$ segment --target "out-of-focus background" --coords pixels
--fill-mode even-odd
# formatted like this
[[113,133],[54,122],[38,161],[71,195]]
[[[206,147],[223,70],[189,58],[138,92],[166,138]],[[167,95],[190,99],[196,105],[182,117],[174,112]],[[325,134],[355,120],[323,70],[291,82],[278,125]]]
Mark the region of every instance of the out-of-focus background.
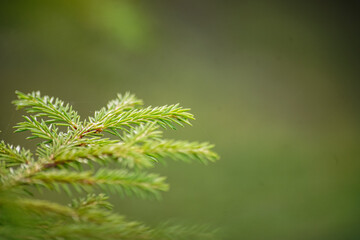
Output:
[[[167,176],[172,189],[159,202],[111,196],[116,209],[130,218],[153,224],[169,219],[189,223],[204,223],[221,228],[223,239],[271,240],[304,239],[313,240],[360,239],[360,127],[359,42],[359,7],[350,2],[313,3],[286,1],[99,1],[92,0],[56,1],[34,1],[0,1],[0,60],[1,138],[13,144],[33,145],[23,140],[23,134],[12,135],[12,126],[21,119],[22,112],[16,112],[10,102],[15,98],[14,90],[25,92],[39,90],[44,94],[58,97],[72,104],[84,116],[90,115],[120,93],[131,91],[151,106],[178,103],[191,108],[197,119],[191,128],[181,128],[174,132],[168,131],[165,136],[179,139],[209,141],[217,145],[215,149],[221,156],[221,161],[208,166],[171,162],[153,170]],[[69,201],[65,195],[61,201]],[[43,197],[60,198],[52,195]]]

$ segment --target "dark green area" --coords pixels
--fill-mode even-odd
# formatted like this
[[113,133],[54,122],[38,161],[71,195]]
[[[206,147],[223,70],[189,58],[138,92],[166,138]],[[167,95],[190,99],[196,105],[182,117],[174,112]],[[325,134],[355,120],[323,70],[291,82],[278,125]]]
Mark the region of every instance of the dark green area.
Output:
[[[1,138],[12,144],[32,145],[23,141],[24,134],[12,135],[12,126],[21,120],[21,113],[15,111],[10,102],[15,99],[15,89],[26,93],[38,89],[44,94],[58,97],[69,102],[84,116],[89,115],[119,93],[131,91],[153,106],[180,102],[182,106],[190,107],[196,118],[194,127],[179,128],[176,133],[166,132],[170,138],[207,141],[217,144],[216,149],[222,160],[207,167],[172,162],[156,170],[169,178],[171,189],[160,202],[111,197],[117,210],[131,218],[151,223],[173,218],[181,222],[206,223],[223,229],[224,239],[325,239],[358,239],[360,235],[358,228],[360,218],[359,143],[359,83],[358,78],[359,50],[358,5],[328,2],[324,4],[283,2],[225,1],[78,1],[1,1],[0,6],[0,44],[1,114],[0,122]],[[43,196],[59,200],[59,195],[53,194]],[[61,201],[69,201],[65,195]]]

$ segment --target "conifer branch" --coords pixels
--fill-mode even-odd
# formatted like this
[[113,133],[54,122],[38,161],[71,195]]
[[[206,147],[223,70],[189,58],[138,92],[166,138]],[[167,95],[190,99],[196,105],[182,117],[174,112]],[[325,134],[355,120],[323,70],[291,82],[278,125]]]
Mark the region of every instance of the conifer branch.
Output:
[[114,130],[125,130],[126,127],[131,128],[135,125],[139,125],[145,123],[149,123],[154,122],[165,128],[168,127],[175,129],[174,123],[184,127],[183,123],[191,125],[189,120],[194,119],[193,115],[187,111],[191,110],[189,109],[179,107],[177,103],[176,105],[172,105],[159,107],[149,107],[142,109],[132,109],[128,111],[124,111],[120,112],[116,111],[109,111],[108,113],[104,113],[101,118],[96,116],[93,118],[89,118],[90,123],[83,129],[80,135],[84,136],[90,133],[99,133],[106,130],[110,129],[109,132],[114,134]]
[[27,213],[32,213],[38,216],[45,216],[42,222],[38,222],[31,231],[42,231],[43,236],[35,239],[57,239],[61,237],[65,239],[108,239],[113,240],[118,239],[137,240],[152,240],[187,239],[213,239],[213,233],[214,231],[205,226],[196,226],[187,227],[168,223],[164,223],[152,228],[139,222],[127,221],[123,216],[115,214],[109,211],[107,207],[103,210],[106,205],[106,196],[102,195],[88,195],[86,199],[75,200],[76,204],[72,204],[67,206],[43,200],[31,199],[26,198],[13,200],[11,204],[14,205]]
[[80,216],[79,215],[76,211],[69,207],[56,203],[44,200],[35,199],[23,198],[22,199],[18,199],[14,201],[17,206],[27,211],[33,212],[37,214],[41,214],[52,215],[56,214],[65,217],[69,217],[75,220],[80,220]]
[[112,192],[117,192],[123,195],[125,194],[129,196],[134,195],[141,197],[152,196],[159,197],[159,191],[168,191],[168,185],[164,182],[166,178],[154,174],[138,173],[128,172],[124,170],[114,170],[100,169],[95,174],[90,171],[76,172],[64,170],[41,172],[28,178],[23,179],[23,184],[39,185],[59,191],[61,188],[70,194],[69,184],[70,185],[79,192],[84,191],[91,191],[94,186],[98,186],[102,189],[111,191]]
[[[156,174],[143,172],[142,169],[152,167],[164,158],[186,161],[196,160],[206,164],[218,160],[218,155],[212,151],[213,145],[207,143],[167,140],[162,139],[162,133],[158,127],[173,128],[177,125],[191,125],[189,120],[195,119],[187,108],[182,108],[178,104],[153,107],[140,108],[143,102],[131,94],[119,95],[85,121],[81,121],[79,116],[70,105],[56,98],[41,96],[39,92],[26,94],[16,91],[18,99],[13,102],[18,109],[23,108],[32,115],[24,116],[25,121],[17,124],[15,132],[30,131],[32,135],[28,139],[37,138],[43,139],[37,146],[34,156],[29,150],[0,142],[0,209],[7,208],[22,212],[17,218],[18,224],[7,220],[7,214],[0,217],[0,237],[34,240],[57,239],[81,240],[96,239],[150,240],[211,239],[211,231],[200,228],[188,228],[172,225],[152,228],[141,223],[128,221],[122,216],[111,212],[112,207],[104,194],[97,195],[91,194],[84,198],[74,200],[69,207],[53,202],[23,197],[22,192],[29,192],[28,186],[66,192],[70,195],[74,190],[80,193],[91,191],[96,188],[121,195],[144,197],[159,197],[161,192],[169,190],[164,178]],[[111,140],[103,135],[104,130],[111,133],[117,137]],[[102,167],[116,162],[111,170]],[[88,168],[97,170],[83,171]],[[57,126],[66,126],[59,130]],[[93,166],[94,162],[100,165]]]
[[20,146],[15,147],[9,144],[7,144],[3,141],[1,141],[0,144],[0,161],[4,161],[6,167],[12,167],[20,165],[20,164],[33,162],[34,160],[30,151],[20,147]]
[[135,107],[143,104],[142,100],[136,98],[135,95],[131,94],[128,92],[123,95],[119,94],[118,94],[116,99],[109,101],[106,108],[104,107],[100,110],[95,112],[94,118],[93,116],[89,118],[90,122],[98,122],[107,121],[105,120],[111,118],[115,117],[120,114],[124,111],[126,111],[130,110]]
[[95,194],[88,194],[85,198],[73,199],[73,200],[70,206],[75,209],[83,211],[87,211],[87,210],[104,208],[110,210],[114,207],[107,201],[109,197],[102,193],[101,193],[97,195]]
[[158,130],[158,125],[157,125],[153,123],[149,123],[147,124],[142,124],[136,127],[131,131],[130,132],[126,132],[122,137],[121,135],[121,139],[127,146],[131,146],[135,144],[146,142],[146,141],[151,139],[156,141],[160,140],[162,136],[162,132]]
[[127,146],[122,143],[115,143],[113,144],[109,144],[99,147],[91,147],[93,146],[85,147],[81,147],[73,148],[68,151],[63,151],[57,155],[52,163],[57,164],[66,164],[76,162],[84,162],[88,163],[95,162],[101,164],[106,164],[110,162],[120,163],[122,166],[130,168],[145,168],[152,167],[155,161],[147,155],[143,154],[142,149],[136,146]]
[[205,164],[209,162],[213,162],[219,158],[217,154],[211,150],[215,146],[205,142],[204,143],[194,142],[180,141],[168,140],[162,140],[157,142],[151,141],[147,142],[143,147],[144,154],[157,158],[163,158],[168,157],[175,160],[181,160],[186,162],[190,160],[197,160]]
[[32,116],[26,117],[28,116],[24,116],[24,117],[26,121],[18,123],[15,127],[17,132],[30,131],[33,135],[27,138],[28,139],[41,138],[47,140],[46,142],[50,142],[57,138],[58,137],[57,128],[53,127],[53,125],[49,125],[43,120],[42,119],[40,123],[36,117]]
[[218,155],[212,151],[213,145],[206,143],[166,140],[149,140],[143,145],[134,144],[134,140],[139,141],[139,135],[135,134],[125,139],[125,143],[117,143],[105,145],[101,147],[75,148],[57,156],[55,162],[62,162],[64,163],[78,161],[91,160],[95,162],[102,163],[110,160],[116,162],[120,163],[124,166],[131,168],[142,168],[151,167],[158,161],[166,157],[176,160],[188,161],[191,160],[197,160],[203,163],[213,162],[218,159]]
[[66,104],[60,99],[47,96],[41,96],[39,91],[26,94],[19,91],[15,91],[19,99],[12,102],[17,106],[17,109],[25,108],[28,113],[34,113],[38,117],[46,117],[50,119],[46,123],[51,123],[59,125],[71,126],[75,129],[77,128],[80,120],[80,118],[75,110],[68,104]]

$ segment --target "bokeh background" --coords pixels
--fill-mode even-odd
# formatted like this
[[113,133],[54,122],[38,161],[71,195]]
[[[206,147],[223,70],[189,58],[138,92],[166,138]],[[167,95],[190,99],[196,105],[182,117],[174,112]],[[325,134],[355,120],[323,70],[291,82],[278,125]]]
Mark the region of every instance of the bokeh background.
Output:
[[[200,164],[187,164],[169,161],[167,166],[159,166],[155,171],[168,176],[171,189],[160,202],[111,196],[116,209],[130,218],[153,224],[169,219],[190,224],[205,223],[222,229],[220,233],[223,239],[272,240],[299,239],[320,240],[360,239],[360,182],[359,176],[360,136],[359,35],[359,5],[350,2],[282,1],[101,1],[89,0],[59,1],[0,1],[0,80],[1,116],[0,120],[1,138],[11,143],[31,147],[32,143],[24,142],[22,133],[14,136],[12,126],[21,119],[22,112],[16,112],[10,102],[15,98],[14,90],[25,92],[39,90],[44,94],[58,97],[72,104],[84,116],[90,115],[120,93],[131,91],[151,106],[178,103],[191,108],[197,119],[191,127],[166,132],[166,136],[178,139],[209,141],[215,144],[222,160],[205,167]],[[59,199],[59,195],[46,195],[45,198]],[[67,202],[68,196],[62,196],[60,201]]]

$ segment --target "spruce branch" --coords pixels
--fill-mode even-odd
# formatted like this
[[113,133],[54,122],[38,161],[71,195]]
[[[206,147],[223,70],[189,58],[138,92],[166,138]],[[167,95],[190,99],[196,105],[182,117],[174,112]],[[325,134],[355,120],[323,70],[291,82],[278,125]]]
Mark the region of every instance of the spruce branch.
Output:
[[145,136],[134,134],[129,137],[125,138],[125,142],[114,143],[105,145],[101,147],[73,148],[72,150],[64,152],[57,157],[55,163],[64,162],[80,162],[86,160],[90,160],[94,162],[103,163],[108,161],[121,163],[124,166],[131,168],[146,168],[154,166],[155,163],[166,157],[171,159],[184,161],[197,160],[203,163],[213,162],[218,159],[218,155],[212,151],[213,145],[207,143],[167,140],[149,140],[142,144],[134,144],[134,140],[139,140],[139,138]]
[[197,160],[205,164],[209,162],[213,162],[218,159],[218,155],[210,149],[212,149],[215,146],[206,142],[201,143],[197,142],[180,141],[168,140],[162,140],[160,141],[149,141],[143,146],[143,150],[144,154],[151,156],[158,159],[167,157],[176,160],[181,160],[186,162],[192,160]]
[[[123,216],[111,212],[107,207],[106,196],[92,194],[83,199],[75,200],[70,206],[66,206],[44,200],[24,198],[20,199],[13,199],[7,202],[0,201],[0,204],[10,204],[19,209],[24,213],[30,214],[34,214],[35,221],[31,229],[34,232],[42,232],[42,234],[30,239],[57,239],[61,238],[66,239],[108,239],[113,240],[117,239],[138,240],[151,240],[156,239],[160,240],[185,239],[195,239],[199,240],[204,239],[212,240],[214,231],[205,226],[195,226],[186,227],[166,222],[154,227],[148,226],[140,222],[129,221]],[[23,228],[20,233],[23,233],[24,238],[30,232]],[[42,219],[38,218],[42,215]]]
[[30,151],[20,147],[20,146],[15,147],[9,144],[7,144],[3,141],[1,141],[0,144],[0,161],[4,163],[6,167],[12,167],[20,165],[20,164],[33,162],[34,160]]
[[80,216],[71,208],[57,203],[44,200],[25,198],[21,198],[23,199],[19,199],[13,200],[16,205],[20,208],[26,211],[35,213],[39,215],[56,215],[64,217],[69,217],[75,220],[80,220]]
[[75,147],[67,151],[62,151],[57,155],[52,163],[58,165],[67,164],[77,162],[81,163],[85,162],[89,164],[93,161],[102,165],[107,164],[111,162],[118,163],[125,167],[132,168],[147,168],[152,167],[154,163],[154,159],[144,154],[140,148],[136,146],[127,146],[122,143],[115,143],[102,146]]
[[25,122],[21,122],[19,123],[15,126],[16,130],[15,132],[17,132],[30,131],[33,135],[27,138],[28,139],[41,138],[47,140],[46,142],[51,142],[57,138],[58,137],[57,128],[53,126],[55,125],[48,125],[44,120],[38,121],[36,117],[32,116],[24,116],[25,120]]
[[125,130],[126,127],[131,128],[135,125],[139,125],[145,123],[149,123],[154,122],[165,128],[168,127],[175,129],[175,123],[181,126],[184,126],[183,123],[191,125],[189,120],[194,119],[193,115],[187,111],[191,109],[182,108],[177,104],[173,105],[158,107],[149,107],[141,109],[131,109],[128,111],[116,112],[118,111],[110,111],[104,114],[101,118],[96,116],[93,118],[89,118],[89,124],[81,131],[81,136],[87,135],[89,133],[99,133],[105,130],[109,130],[108,132],[114,134],[114,131],[119,130]]
[[148,123],[146,124],[142,124],[138,126],[133,128],[131,132],[127,132],[122,136],[120,137],[123,142],[128,146],[132,146],[132,145],[145,142],[148,140],[156,140],[156,141],[160,140],[162,136],[162,132],[158,130],[159,126],[153,123]]
[[95,173],[89,171],[77,172],[65,170],[49,171],[39,173],[23,180],[23,184],[40,185],[52,189],[58,190],[63,189],[67,192],[69,192],[69,183],[78,191],[91,191],[95,185],[106,191],[117,192],[123,195],[125,194],[129,196],[134,195],[141,197],[152,196],[159,197],[159,191],[168,191],[168,185],[164,182],[165,178],[155,174],[129,172],[124,170],[116,170],[100,169]]
[[131,94],[128,92],[123,95],[119,94],[118,94],[116,99],[109,101],[109,102],[106,107],[104,107],[98,111],[96,111],[94,117],[89,118],[90,122],[99,122],[106,121],[106,119],[112,118],[120,114],[124,111],[126,111],[130,110],[135,107],[141,105],[143,105],[143,101],[139,99],[136,98],[135,95]]
[[83,210],[87,211],[87,210],[104,208],[108,210],[110,210],[114,207],[108,201],[109,197],[104,194],[105,193],[102,193],[98,194],[89,194],[85,197],[77,199],[73,199],[72,203],[69,205],[73,208],[79,210]]
[[17,109],[25,108],[26,112],[34,114],[38,117],[46,117],[49,119],[46,123],[52,123],[58,125],[72,126],[75,130],[78,126],[80,119],[76,111],[72,109],[72,105],[66,104],[60,99],[47,96],[41,96],[39,91],[26,94],[16,90],[16,92],[18,99],[12,102],[17,106]]
[[[43,140],[37,145],[35,155],[23,148],[0,142],[0,210],[6,209],[16,215],[14,222],[7,214],[0,215],[0,238],[38,240],[48,239],[52,240],[65,239],[73,240],[98,239],[148,240],[211,239],[211,231],[199,227],[195,228],[172,225],[162,225],[153,228],[139,222],[128,221],[122,216],[114,213],[106,195],[88,194],[86,198],[75,199],[69,207],[49,201],[32,198],[24,198],[23,192],[30,192],[29,187],[44,188],[60,192],[64,191],[70,195],[75,191],[81,193],[96,190],[130,196],[159,198],[161,192],[167,191],[169,187],[164,177],[151,173],[144,172],[143,169],[152,167],[165,158],[186,161],[199,161],[205,164],[217,160],[219,156],[212,150],[213,146],[208,143],[168,140],[163,139],[160,127],[173,129],[177,126],[191,125],[189,120],[195,119],[188,108],[182,108],[178,104],[159,107],[150,107],[140,108],[143,102],[130,93],[118,96],[86,120],[82,121],[76,111],[68,104],[59,99],[40,95],[39,91],[27,94],[16,91],[18,99],[13,102],[18,109],[23,108],[31,115],[24,116],[25,121],[18,123],[15,127],[17,132],[30,131],[31,135],[28,139],[38,138]],[[104,131],[117,136],[111,139],[104,136]],[[111,164],[112,169],[105,168]],[[59,130],[58,126],[64,126]]]

